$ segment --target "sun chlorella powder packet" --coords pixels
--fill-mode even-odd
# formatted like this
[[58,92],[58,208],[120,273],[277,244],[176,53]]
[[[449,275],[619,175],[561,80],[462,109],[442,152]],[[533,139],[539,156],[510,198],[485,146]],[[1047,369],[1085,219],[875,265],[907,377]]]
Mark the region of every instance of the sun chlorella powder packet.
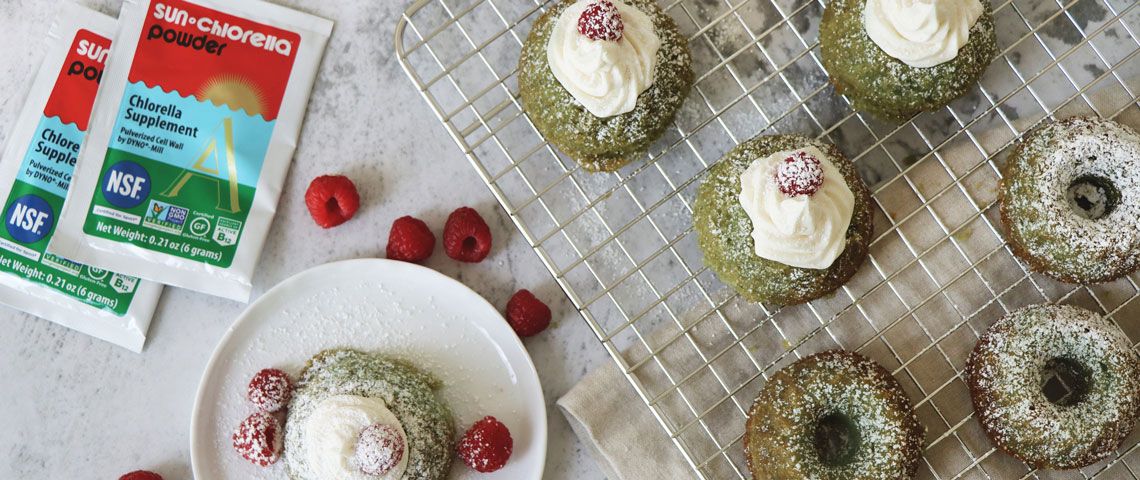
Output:
[[0,230],[0,302],[135,351],[141,350],[161,289],[161,285],[82,264],[45,252],[66,196],[108,55],[116,24],[114,19],[73,3],[63,3],[63,9],[51,27],[45,47],[47,53],[12,132],[0,162],[0,198],[4,199],[4,228]]
[[48,250],[66,257],[163,283],[247,302],[253,273],[271,223],[302,124],[308,99],[333,22],[262,1],[180,0],[124,0],[114,57],[106,72],[92,118],[92,128],[76,167],[73,191],[64,207],[59,229]]

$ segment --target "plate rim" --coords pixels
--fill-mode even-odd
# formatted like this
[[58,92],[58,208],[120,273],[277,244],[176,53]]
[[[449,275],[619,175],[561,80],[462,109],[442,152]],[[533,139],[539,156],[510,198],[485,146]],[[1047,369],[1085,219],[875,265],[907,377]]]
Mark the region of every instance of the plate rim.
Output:
[[[470,293],[503,320],[502,325],[509,329],[507,322],[497,308],[484,297],[463,283],[434,269],[412,263],[380,258],[357,258],[324,263],[294,274],[274,285],[255,300],[247,305],[226,330],[215,346],[199,379],[190,418],[190,432],[189,436],[191,472],[194,478],[199,478],[201,454],[197,454],[199,447],[198,431],[200,423],[200,412],[204,394],[204,388],[210,375],[217,366],[222,348],[227,345],[239,326],[250,321],[250,312],[258,308],[278,291],[300,282],[322,271],[345,267],[356,264],[368,264],[386,266],[398,265],[402,268],[410,268],[447,283],[451,283]],[[522,352],[525,359],[525,373],[533,374],[543,414],[539,423],[540,431],[536,439],[539,452],[539,478],[545,472],[549,431],[547,404],[541,381],[530,353],[520,338],[511,330],[508,343],[519,348]],[[501,349],[507,345],[498,345]]]

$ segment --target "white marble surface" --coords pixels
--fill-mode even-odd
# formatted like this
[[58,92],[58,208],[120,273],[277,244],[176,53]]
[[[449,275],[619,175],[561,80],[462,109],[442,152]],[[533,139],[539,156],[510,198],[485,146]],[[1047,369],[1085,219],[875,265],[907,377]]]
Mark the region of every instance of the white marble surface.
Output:
[[[312,98],[305,128],[254,283],[255,297],[292,274],[333,260],[382,256],[390,223],[406,213],[425,219],[439,235],[448,212],[461,205],[471,205],[485,214],[496,238],[490,259],[478,265],[459,265],[438,251],[428,265],[461,280],[500,307],[517,288],[529,288],[548,301],[556,312],[553,328],[526,343],[537,366],[547,399],[550,434],[545,479],[601,479],[601,475],[553,403],[589,370],[607,360],[604,351],[433,117],[406,78],[393,54],[393,27],[407,0],[282,1],[337,21]],[[188,427],[195,390],[210,352],[244,305],[179,289],[165,290],[143,354],[136,354],[10,309],[0,308],[5,335],[0,335],[0,395],[5,406],[0,417],[0,478],[111,479],[137,468],[154,469],[169,480],[190,479]],[[55,0],[0,0],[0,30],[6,33],[0,56],[0,142],[6,139],[32,76],[42,57],[41,41],[59,3]],[[338,228],[323,232],[309,218],[302,199],[308,180],[323,173],[343,173],[355,179],[363,197],[363,206],[356,219]],[[81,0],[108,13],[117,13],[120,0]]]

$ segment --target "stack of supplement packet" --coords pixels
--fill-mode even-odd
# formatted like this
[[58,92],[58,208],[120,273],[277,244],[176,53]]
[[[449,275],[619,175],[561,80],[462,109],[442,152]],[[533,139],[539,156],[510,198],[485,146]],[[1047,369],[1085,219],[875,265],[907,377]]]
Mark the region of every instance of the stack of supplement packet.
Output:
[[307,102],[333,22],[258,0],[125,0],[118,21],[78,5],[66,2],[48,34],[46,54],[0,160],[0,187],[5,225],[0,231],[0,302],[139,352],[164,283],[245,302],[249,299],[253,271],[270,226],[301,127]]

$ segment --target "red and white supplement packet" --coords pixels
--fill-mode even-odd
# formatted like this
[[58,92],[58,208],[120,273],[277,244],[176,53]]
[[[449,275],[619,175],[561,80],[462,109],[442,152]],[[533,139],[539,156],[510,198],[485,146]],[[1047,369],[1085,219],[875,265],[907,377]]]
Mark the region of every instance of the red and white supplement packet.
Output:
[[295,147],[317,70],[333,25],[331,21],[258,0],[124,0],[113,57],[106,72],[92,118],[92,128],[76,167],[72,192],[64,206],[58,231],[48,246],[50,252],[104,268],[244,302],[249,298],[253,273],[268,232]]
[[117,21],[100,13],[66,1],[48,33],[45,56],[0,161],[0,198],[4,199],[4,227],[0,232],[0,302],[135,351],[141,350],[161,289],[161,285],[76,262],[45,251],[58,221],[58,216],[67,194],[74,167],[86,132],[91,111],[109,53]]

